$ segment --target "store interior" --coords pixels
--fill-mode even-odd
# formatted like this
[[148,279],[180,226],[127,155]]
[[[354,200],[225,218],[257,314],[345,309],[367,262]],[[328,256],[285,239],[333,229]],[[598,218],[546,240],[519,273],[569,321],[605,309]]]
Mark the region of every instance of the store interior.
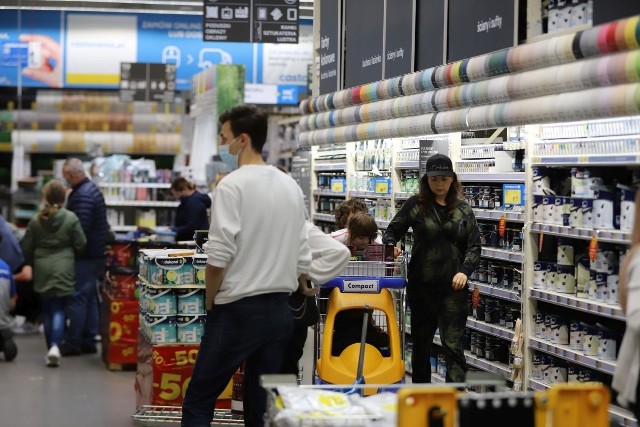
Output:
[[[153,413],[159,407],[180,408],[198,349],[204,321],[204,268],[206,261],[194,242],[176,242],[170,231],[179,202],[170,192],[172,179],[183,175],[205,194],[213,189],[217,173],[225,170],[217,154],[218,114],[243,102],[259,105],[269,113],[269,135],[263,156],[266,163],[283,167],[301,186],[311,221],[326,234],[337,230],[335,211],[345,200],[362,200],[382,234],[405,202],[417,193],[429,157],[439,153],[449,156],[480,231],[481,261],[469,280],[469,315],[463,340],[468,370],[495,375],[511,393],[549,392],[555,384],[599,382],[610,388],[626,323],[619,296],[620,270],[632,242],[636,194],[640,178],[640,7],[635,0],[511,1],[492,0],[480,7],[471,0],[402,0],[402,8],[389,0],[302,0],[296,6],[297,44],[204,40],[203,29],[210,0],[200,1],[83,2],[77,1],[12,0],[0,9],[0,214],[22,232],[40,207],[42,185],[54,178],[61,179],[64,159],[80,157],[104,197],[112,233],[104,275],[99,282],[101,326],[99,354],[62,359],[60,369],[50,370],[42,363],[43,339],[38,333],[14,336],[20,352],[13,363],[0,359],[0,382],[15,392],[0,394],[0,413],[17,413],[13,426],[58,425],[148,425],[149,421],[176,422],[170,413]],[[411,315],[402,289],[393,289],[390,315],[374,310],[378,326],[398,329],[405,383],[412,383]],[[324,330],[325,319],[310,329],[298,379],[304,386],[316,383]],[[238,407],[239,371],[217,402],[221,425],[241,423],[241,401]],[[606,417],[611,426],[638,426],[635,416],[609,396]],[[440,337],[436,334],[429,364],[433,383],[444,383],[447,375]],[[22,58],[49,48],[43,39],[28,39],[31,34],[55,40],[65,53],[59,57]],[[122,83],[135,64],[148,66],[141,91]],[[183,256],[185,269],[169,280],[160,266],[164,258]],[[92,55],[78,39],[83,36],[108,50],[82,62],[82,55]],[[414,241],[410,231],[397,246],[409,261]],[[381,276],[404,276],[406,266],[381,268]],[[55,81],[39,78],[32,69],[56,71]],[[82,17],[89,23],[103,22],[91,38]],[[125,49],[105,45],[112,35]],[[163,74],[156,82],[150,77],[153,66]],[[115,57],[99,63],[105,52]],[[468,394],[484,390],[470,385]]]

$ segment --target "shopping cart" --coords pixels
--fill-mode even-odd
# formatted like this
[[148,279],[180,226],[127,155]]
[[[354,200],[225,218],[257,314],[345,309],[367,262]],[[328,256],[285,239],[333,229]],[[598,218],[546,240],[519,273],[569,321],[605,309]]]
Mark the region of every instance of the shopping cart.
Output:
[[[316,384],[329,384],[345,386],[351,384],[393,384],[403,382],[405,374],[404,353],[404,321],[405,308],[404,289],[406,285],[406,261],[403,256],[394,261],[350,261],[342,274],[322,286],[324,290],[319,298],[320,319],[316,332],[314,342],[316,356],[315,361]],[[376,388],[365,388],[365,394],[376,393]]]
[[[362,398],[337,392],[326,385],[300,386],[276,377],[264,376],[260,379],[268,395],[267,414],[269,427],[354,426],[424,427],[475,427],[479,426],[510,427],[516,424],[521,427],[608,427],[610,422],[608,413],[610,397],[609,389],[601,383],[559,383],[552,385],[549,390],[536,392],[501,391],[478,394],[458,391],[477,384],[465,383],[441,385],[419,385],[399,384],[394,386],[398,393],[388,393]],[[382,407],[379,400],[366,403],[367,399],[382,397],[388,403]],[[360,385],[355,388],[365,388],[370,386]]]
[[[182,415],[182,408],[173,406],[144,405],[136,411],[132,417],[135,426],[146,427],[169,427],[180,426]],[[210,425],[211,427],[234,426],[244,426],[243,416],[234,414],[229,410],[220,410],[216,409],[214,413],[214,417]]]

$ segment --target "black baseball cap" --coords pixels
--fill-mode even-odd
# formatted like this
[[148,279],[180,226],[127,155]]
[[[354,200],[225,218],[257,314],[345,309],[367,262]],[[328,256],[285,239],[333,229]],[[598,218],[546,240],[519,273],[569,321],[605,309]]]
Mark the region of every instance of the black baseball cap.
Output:
[[453,176],[454,172],[451,159],[445,155],[441,154],[435,154],[427,159],[426,168],[426,173],[428,177],[437,176]]

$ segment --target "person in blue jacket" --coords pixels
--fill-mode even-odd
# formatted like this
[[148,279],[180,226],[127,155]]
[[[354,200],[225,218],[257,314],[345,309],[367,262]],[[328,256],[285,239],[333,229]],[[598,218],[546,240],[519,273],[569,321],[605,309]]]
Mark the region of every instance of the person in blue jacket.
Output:
[[65,341],[60,349],[62,356],[75,356],[84,353],[92,354],[97,352],[95,338],[99,331],[99,315],[97,281],[104,271],[106,258],[106,243],[110,233],[110,227],[107,220],[105,200],[102,193],[96,184],[91,181],[85,171],[83,162],[76,158],[70,158],[63,164],[63,177],[71,187],[67,200],[66,208],[78,217],[83,231],[87,237],[86,249],[75,259],[75,290],[69,299],[67,316],[69,320],[69,326],[65,334]]
[[194,240],[194,230],[209,230],[209,225],[208,210],[211,206],[211,198],[206,194],[198,192],[195,185],[182,176],[174,179],[171,185],[171,193],[176,199],[180,200],[180,204],[177,209],[174,225],[171,229],[176,232],[176,241]]

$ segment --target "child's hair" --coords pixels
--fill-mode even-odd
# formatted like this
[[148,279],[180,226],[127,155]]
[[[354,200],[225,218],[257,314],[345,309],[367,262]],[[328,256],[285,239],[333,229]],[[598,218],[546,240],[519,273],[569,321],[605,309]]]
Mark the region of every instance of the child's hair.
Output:
[[183,177],[177,177],[172,182],[170,190],[174,191],[195,190],[197,186],[193,183],[192,183],[185,178]]
[[349,199],[339,205],[335,212],[335,218],[338,229],[342,229],[347,227],[347,223],[350,215],[358,212],[363,213],[367,213],[369,212],[366,204],[362,201],[358,199]]
[[43,197],[45,203],[44,206],[39,213],[39,219],[46,219],[56,214],[59,209],[64,206],[66,198],[66,190],[63,184],[58,180],[55,179],[48,182],[42,189]]
[[350,240],[359,237],[368,237],[371,241],[375,240],[377,236],[378,228],[374,218],[369,213],[362,213],[354,213],[350,218],[347,226]]

